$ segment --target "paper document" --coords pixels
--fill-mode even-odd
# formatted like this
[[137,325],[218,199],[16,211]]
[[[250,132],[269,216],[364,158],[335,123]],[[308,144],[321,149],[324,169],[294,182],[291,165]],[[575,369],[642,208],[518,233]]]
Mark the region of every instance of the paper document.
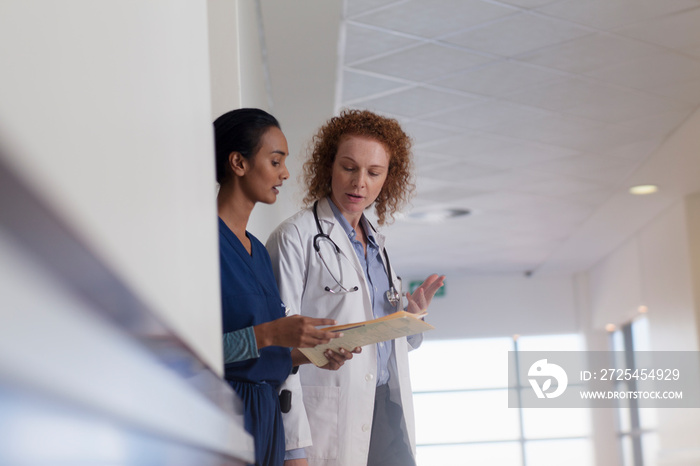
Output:
[[378,319],[357,323],[324,328],[324,330],[335,332],[342,332],[343,336],[332,340],[328,343],[319,345],[313,348],[298,348],[316,366],[324,366],[329,362],[324,353],[328,348],[337,351],[341,348],[351,352],[354,348],[411,335],[434,329],[434,327],[421,319],[427,314],[412,314],[405,311],[400,311]]

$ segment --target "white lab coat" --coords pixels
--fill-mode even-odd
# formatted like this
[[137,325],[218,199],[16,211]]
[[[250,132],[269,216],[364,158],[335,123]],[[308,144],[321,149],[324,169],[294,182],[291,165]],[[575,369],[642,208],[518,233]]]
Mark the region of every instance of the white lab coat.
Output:
[[[298,373],[289,377],[284,387],[292,391],[292,410],[283,417],[286,440],[286,450],[305,446],[309,465],[361,466],[367,464],[376,387],[377,357],[376,344],[365,347],[337,371],[320,369],[310,364],[302,365]],[[326,198],[318,202],[318,214],[322,230],[331,237],[346,258],[341,261],[343,269],[343,283],[346,287],[359,286],[359,291],[337,295],[325,291],[324,287],[336,285],[313,248],[313,238],[318,232],[312,211],[308,209],[301,211],[284,222],[272,233],[266,245],[269,252],[283,302],[295,313],[313,317],[334,319],[340,324],[359,322],[374,319],[370,296],[364,273],[348,237],[336,220]],[[415,455],[415,434],[412,396],[408,366],[408,353],[410,346],[405,337],[394,341],[394,353],[390,382],[392,400],[402,405],[411,447]],[[380,247],[384,248],[384,236],[376,233],[375,238]]]

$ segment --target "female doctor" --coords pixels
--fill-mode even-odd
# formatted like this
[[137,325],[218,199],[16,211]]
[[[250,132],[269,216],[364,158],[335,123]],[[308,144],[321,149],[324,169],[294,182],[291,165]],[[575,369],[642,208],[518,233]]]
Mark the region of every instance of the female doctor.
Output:
[[[325,123],[314,137],[312,154],[303,168],[307,190],[305,201],[308,207],[285,221],[272,233],[267,244],[282,298],[292,310],[305,316],[334,319],[340,324],[371,320],[403,309],[400,280],[394,274],[384,245],[385,239],[365,217],[364,211],[374,205],[381,226],[405,204],[412,193],[410,139],[395,120],[382,117],[368,111],[347,110]],[[351,362],[335,372],[314,370],[313,366],[305,365],[285,383],[295,394],[301,390],[301,399],[284,418],[286,449],[305,447],[309,465],[358,465],[406,466],[414,464],[415,442],[412,397],[408,367],[408,351],[421,345],[422,334],[365,347]],[[407,311],[417,313],[426,310],[434,294],[443,284],[444,276],[431,275],[413,294],[406,293]]]

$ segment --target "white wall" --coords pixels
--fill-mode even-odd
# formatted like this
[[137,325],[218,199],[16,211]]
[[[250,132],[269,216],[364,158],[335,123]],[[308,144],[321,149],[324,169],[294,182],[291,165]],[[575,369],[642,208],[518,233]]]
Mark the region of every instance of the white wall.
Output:
[[251,216],[248,229],[264,243],[272,230],[282,221],[300,209],[303,193],[298,182],[306,152],[307,145],[315,131],[334,114],[335,88],[338,62],[325,57],[337,57],[342,1],[306,0],[301,2],[281,0],[260,0],[271,85],[272,114],[277,117],[288,140],[290,154],[286,162],[291,178],[285,182],[274,205],[257,205]]
[[8,162],[21,176],[115,272],[216,371],[221,371],[220,307],[210,97],[206,1],[176,0],[150,2],[73,0],[64,2],[42,1],[5,1],[0,4],[0,103],[0,143]]
[[[699,279],[693,275],[691,250],[697,251],[700,240],[700,232],[697,228],[697,194],[672,206],[639,231],[625,243],[588,272],[590,280],[590,309],[592,316],[587,331],[590,335],[600,334],[602,327],[608,322],[621,326],[636,317],[639,304],[647,306],[652,351],[698,351],[697,294],[693,294],[693,284]],[[661,409],[657,411],[660,448],[658,454],[653,458],[654,464],[678,466],[696,464],[700,457],[700,444],[696,435],[700,427],[700,409]],[[597,442],[606,442],[606,438],[598,438]]]
[[619,325],[627,323],[636,316],[640,305],[645,305],[649,308],[648,317],[650,324],[652,349],[668,351],[676,350],[697,351],[698,339],[689,255],[689,245],[684,202],[679,202],[655,219],[590,271],[590,294],[594,329],[602,329],[607,322]]
[[256,0],[207,0],[208,11],[211,77],[212,121],[222,114],[234,109],[244,107],[254,107],[270,111],[270,99],[266,90],[265,64],[263,60],[263,45],[261,41],[260,19]]

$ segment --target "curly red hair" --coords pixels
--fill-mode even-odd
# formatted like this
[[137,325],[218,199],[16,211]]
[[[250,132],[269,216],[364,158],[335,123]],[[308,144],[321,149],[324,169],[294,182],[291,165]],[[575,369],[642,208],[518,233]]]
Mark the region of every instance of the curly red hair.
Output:
[[307,189],[303,202],[308,206],[318,200],[331,194],[332,169],[340,142],[346,136],[359,136],[371,138],[383,144],[390,156],[387,177],[377,198],[374,202],[379,224],[391,223],[395,215],[411,198],[415,190],[412,172],[413,166],[411,148],[412,140],[402,129],[395,119],[387,118],[366,110],[357,110],[347,109],[326,122],[313,137],[311,152],[303,167],[304,179]]

